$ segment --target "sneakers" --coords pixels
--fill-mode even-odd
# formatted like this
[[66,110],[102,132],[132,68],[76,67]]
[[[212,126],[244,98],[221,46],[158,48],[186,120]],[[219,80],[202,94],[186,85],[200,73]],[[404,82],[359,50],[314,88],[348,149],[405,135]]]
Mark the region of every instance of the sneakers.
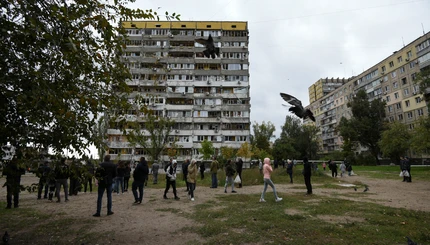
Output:
[[236,191],[232,190],[232,193],[238,193]]
[[138,204],[140,202],[137,200],[132,204]]
[[179,197],[175,197],[175,200],[180,200],[180,198]]
[[106,214],[108,215],[113,215],[115,213],[111,211]]
[[100,217],[100,214],[99,213],[95,213],[94,215],[93,213],[93,217]]
[[195,201],[195,199],[193,198],[191,198],[191,201]]
[[164,199],[168,199],[168,198],[165,194],[163,197]]
[[259,202],[266,202],[265,199],[260,198]]
[[279,202],[283,200],[284,199],[279,197],[274,201]]

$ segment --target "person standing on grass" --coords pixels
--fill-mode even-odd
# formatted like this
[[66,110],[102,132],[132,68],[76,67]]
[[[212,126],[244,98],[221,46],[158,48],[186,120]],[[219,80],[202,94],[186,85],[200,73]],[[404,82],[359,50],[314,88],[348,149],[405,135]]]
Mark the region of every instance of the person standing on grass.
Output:
[[271,174],[273,171],[272,167],[271,166],[271,162],[269,158],[265,158],[264,161],[263,169],[264,183],[264,188],[260,198],[260,202],[266,202],[265,199],[264,199],[267,188],[268,185],[272,187],[273,193],[275,197],[275,201],[278,202],[282,200],[282,198],[278,197],[275,186],[271,180]]
[[68,166],[67,166],[65,162],[66,158],[62,158],[61,161],[60,165],[56,166],[55,170],[56,188],[56,192],[57,202],[60,202],[60,191],[62,186],[64,190],[65,200],[67,203],[68,199],[68,187],[69,189],[68,183],[68,179],[70,175],[70,171]]
[[263,174],[263,164],[260,158],[259,161],[259,171],[262,176]]
[[124,192],[127,192],[128,191],[130,176],[131,178],[131,171],[130,164],[128,161],[125,166],[125,170],[123,186],[124,186]]
[[194,201],[194,191],[196,187],[196,182],[198,174],[198,171],[195,158],[190,161],[192,162],[188,164],[187,171],[188,173],[187,178],[187,182],[189,187],[189,191],[188,194],[191,201]]
[[12,205],[12,198],[13,200],[14,208],[18,208],[19,206],[19,197],[20,189],[21,175],[25,174],[25,169],[21,167],[18,166],[18,160],[14,157],[4,168],[2,172],[2,175],[6,175],[6,181],[4,185],[5,187],[6,185],[6,189],[7,195],[6,193],[7,204],[6,209],[11,209]]
[[[118,164],[117,171],[117,175],[115,180],[116,184],[115,185],[117,194],[118,196],[120,192],[120,190],[123,195],[124,191],[124,178],[126,170],[125,165],[123,161],[120,161]],[[120,188],[121,185],[121,189]]]
[[238,158],[238,161],[236,163],[236,168],[237,174],[238,174],[240,179],[239,188],[242,188],[242,176],[243,162],[241,158]]
[[154,161],[153,166],[152,164],[151,172],[153,176],[153,184],[157,184],[158,182],[158,173],[160,166],[157,161]]
[[43,165],[41,165],[38,169],[37,175],[40,179],[39,178],[38,193],[37,199],[40,200],[42,195],[43,188],[45,188],[44,193],[44,199],[47,199],[48,197],[48,188],[49,190],[48,181],[48,176],[51,170],[48,161],[45,161]]
[[[141,157],[139,163],[136,167],[133,173],[133,177],[132,190],[135,201],[134,204],[141,204],[143,199],[144,191],[144,184],[146,180],[148,177],[149,170],[145,157]],[[139,196],[137,190],[137,189],[139,189]]]
[[233,178],[235,174],[236,171],[233,166],[231,160],[228,160],[226,165],[225,167],[225,171],[226,179],[224,189],[224,193],[227,193],[227,188],[228,184],[231,184],[232,188],[232,193],[236,193],[236,191],[234,189],[234,183]]
[[332,173],[332,177],[335,178],[337,177],[337,167],[336,163],[332,162],[331,158],[328,162],[329,169],[330,169]]
[[307,157],[304,157],[303,160],[304,165],[303,170],[304,179],[307,190],[306,196],[307,195],[312,195],[311,175],[312,170],[311,163],[310,164]]
[[97,169],[95,175],[98,181],[98,189],[97,208],[97,212],[92,216],[96,217],[100,217],[102,202],[103,195],[106,189],[107,199],[107,215],[113,215],[112,208],[112,186],[113,180],[116,176],[116,165],[110,161],[111,157],[109,154],[104,157],[104,162],[101,163]]
[[205,166],[204,162],[201,162],[200,165],[200,170],[201,180],[203,180],[205,176],[204,175],[205,170]]
[[293,167],[294,167],[293,163],[289,158],[287,161],[287,172],[290,178],[290,183],[293,183]]
[[346,172],[346,168],[345,161],[341,163],[340,168],[341,173],[341,177],[343,177]]
[[172,163],[167,166],[166,173],[166,186],[163,197],[164,199],[168,199],[167,194],[170,188],[171,185],[172,187],[175,200],[179,200],[180,199],[177,195],[176,186],[176,176],[177,166],[177,162],[176,160],[172,160]]
[[217,174],[219,166],[219,164],[217,160],[215,155],[213,158],[213,162],[212,160],[210,168],[211,174],[211,178],[212,182],[211,183],[211,187],[209,188],[217,188],[218,184]]

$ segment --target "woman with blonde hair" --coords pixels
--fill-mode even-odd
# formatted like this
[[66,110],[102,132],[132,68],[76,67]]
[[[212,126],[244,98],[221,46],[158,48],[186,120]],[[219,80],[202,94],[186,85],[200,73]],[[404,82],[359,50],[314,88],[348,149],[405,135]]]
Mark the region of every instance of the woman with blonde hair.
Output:
[[189,189],[188,194],[191,201],[194,201],[194,191],[196,186],[196,182],[198,174],[196,162],[195,158],[194,160],[193,158],[188,166],[188,169],[187,182]]
[[275,198],[275,201],[278,202],[282,200],[282,198],[278,197],[275,186],[271,180],[271,174],[273,170],[271,166],[271,162],[269,158],[265,158],[264,161],[263,171],[264,179],[264,189],[261,196],[260,201],[261,202],[266,202],[264,198],[267,187],[269,185],[272,187]]

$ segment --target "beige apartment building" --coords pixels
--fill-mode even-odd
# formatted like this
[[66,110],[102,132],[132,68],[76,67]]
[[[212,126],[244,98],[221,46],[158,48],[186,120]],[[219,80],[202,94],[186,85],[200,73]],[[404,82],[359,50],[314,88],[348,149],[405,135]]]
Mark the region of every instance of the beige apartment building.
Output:
[[[123,59],[125,64],[130,70],[133,79],[126,82],[132,91],[132,96],[137,93],[147,98],[151,109],[159,116],[172,118],[175,122],[167,147],[173,144],[178,145],[178,161],[193,157],[200,157],[201,142],[205,139],[212,142],[215,149],[214,155],[218,153],[220,148],[224,146],[239,148],[244,143],[250,141],[250,107],[249,56],[248,45],[249,39],[247,22],[219,21],[135,21],[122,23],[129,34]],[[149,157],[142,147],[133,148],[119,129],[110,128],[108,132],[108,140],[109,152],[114,158],[125,160],[137,160],[142,156]],[[194,41],[198,38],[203,38],[207,39],[210,34],[213,38],[215,46],[220,48],[220,56],[214,59],[203,57],[204,46]],[[126,115],[127,120],[137,120],[144,122],[145,118],[134,114]],[[169,158],[164,154],[160,160],[165,161]]]
[[309,88],[310,105],[308,107],[313,111],[316,118],[316,126],[320,129],[319,136],[321,143],[321,153],[324,154],[340,150],[343,143],[341,137],[335,132],[335,128],[342,117],[351,118],[351,111],[347,106],[347,102],[352,99],[355,93],[363,88],[366,91],[370,100],[382,98],[386,103],[386,116],[389,121],[399,121],[407,125],[412,130],[420,117],[428,116],[427,106],[422,94],[419,93],[419,86],[414,83],[417,73],[424,68],[430,66],[430,33],[427,33],[402,48],[360,74],[354,77],[346,79],[335,79],[335,81],[328,79],[320,79]]

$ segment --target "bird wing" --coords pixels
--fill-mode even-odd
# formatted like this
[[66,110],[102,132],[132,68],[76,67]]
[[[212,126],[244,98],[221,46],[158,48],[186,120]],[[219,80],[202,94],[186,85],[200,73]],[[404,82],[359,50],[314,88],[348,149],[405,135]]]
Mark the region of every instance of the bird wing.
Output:
[[281,97],[287,102],[292,105],[301,108],[299,109],[303,109],[303,107],[301,101],[296,98],[295,97],[288,94],[282,93],[280,93]]
[[208,41],[208,40],[201,38],[197,39],[194,39],[196,40],[194,41],[198,43],[206,46]]

